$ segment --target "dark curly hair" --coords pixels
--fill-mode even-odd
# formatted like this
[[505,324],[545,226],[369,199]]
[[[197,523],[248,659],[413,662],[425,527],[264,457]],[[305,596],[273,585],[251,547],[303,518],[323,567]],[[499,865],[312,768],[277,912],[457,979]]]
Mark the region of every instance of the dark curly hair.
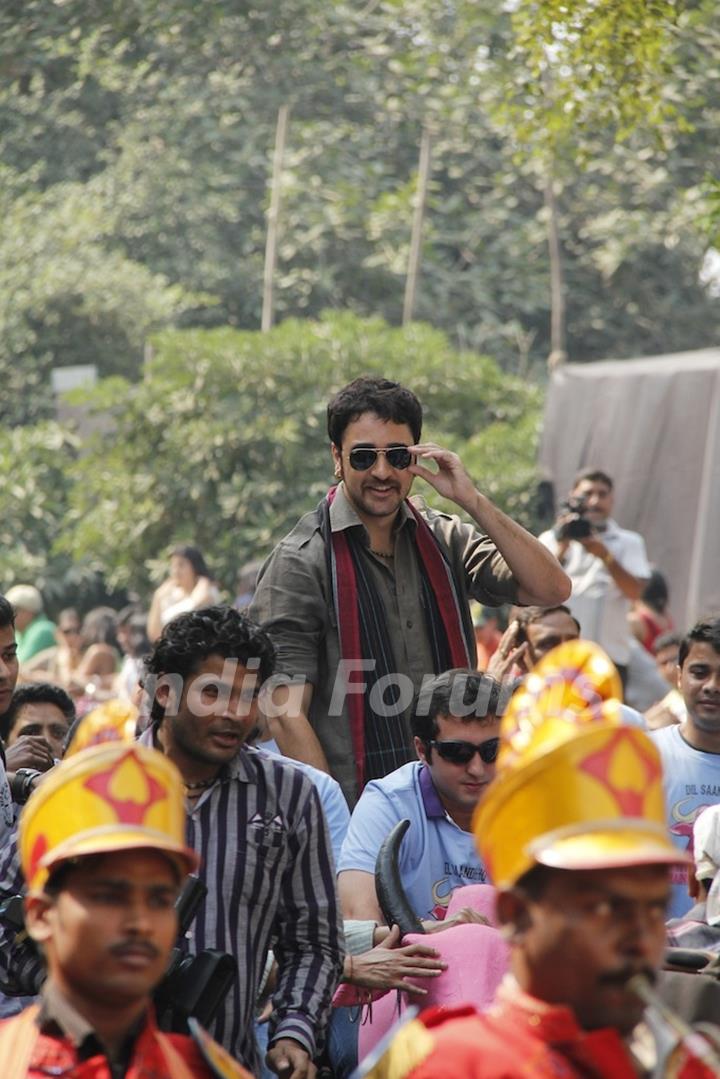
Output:
[[210,655],[239,659],[245,666],[250,659],[259,660],[258,676],[263,682],[274,673],[276,656],[275,648],[267,633],[257,624],[229,605],[216,605],[195,611],[181,614],[168,623],[145,660],[146,672],[156,674],[179,674],[184,677],[195,672],[200,664]]
[[[257,671],[260,685],[273,675],[275,669],[276,651],[270,637],[261,627],[240,612],[227,605],[217,605],[181,614],[168,623],[144,660],[147,682],[161,676],[178,675],[184,680],[195,672],[206,658],[213,655],[239,660],[246,667],[251,659],[258,664]],[[161,722],[164,710],[154,700],[151,714],[153,722]]]
[[327,429],[331,442],[339,448],[342,444],[342,438],[347,425],[366,413],[375,413],[382,421],[406,424],[410,427],[415,443],[420,440],[422,428],[422,407],[416,395],[398,383],[382,378],[361,376],[342,388],[330,401],[327,408]]

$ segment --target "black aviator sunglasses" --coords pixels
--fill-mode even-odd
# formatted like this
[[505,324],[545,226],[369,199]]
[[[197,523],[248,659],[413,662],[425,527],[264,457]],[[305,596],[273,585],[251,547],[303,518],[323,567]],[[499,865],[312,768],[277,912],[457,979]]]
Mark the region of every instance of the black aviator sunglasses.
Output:
[[387,462],[393,469],[404,470],[412,463],[413,456],[405,446],[398,446],[384,449],[369,447],[356,447],[349,451],[349,459],[351,467],[357,471],[366,471],[375,465],[378,454],[384,454]]
[[495,737],[477,745],[471,742],[459,740],[433,740],[426,743],[430,747],[435,748],[442,759],[450,763],[460,765],[466,765],[478,754],[484,764],[490,764],[496,761],[500,743],[500,737]]

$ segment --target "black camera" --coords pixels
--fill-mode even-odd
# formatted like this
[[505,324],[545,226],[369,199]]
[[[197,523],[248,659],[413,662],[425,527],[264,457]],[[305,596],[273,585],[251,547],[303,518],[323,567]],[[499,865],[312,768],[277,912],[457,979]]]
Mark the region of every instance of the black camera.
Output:
[[[188,1034],[188,1018],[193,1017],[203,1026],[207,1027],[231,990],[237,978],[237,962],[233,956],[218,950],[207,949],[197,954],[186,954],[179,945],[172,952],[168,969],[163,979],[154,991],[154,1001],[159,1027],[163,1030]],[[185,937],[207,895],[207,885],[195,875],[189,875],[176,902],[180,940]]]
[[584,539],[589,537],[593,531],[591,522],[584,516],[587,508],[586,500],[581,497],[570,497],[560,505],[560,515],[570,518],[555,528],[554,533],[557,540],[578,539]]

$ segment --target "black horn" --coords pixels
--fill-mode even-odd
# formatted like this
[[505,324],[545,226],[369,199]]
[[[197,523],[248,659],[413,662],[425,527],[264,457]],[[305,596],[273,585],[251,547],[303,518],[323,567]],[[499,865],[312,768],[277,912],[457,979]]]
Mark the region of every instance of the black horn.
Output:
[[402,937],[409,933],[424,934],[425,930],[420,920],[411,907],[402,883],[399,870],[399,849],[405,834],[410,826],[410,819],[404,819],[393,828],[381,845],[376,861],[375,872],[376,891],[380,908],[388,926],[398,925]]

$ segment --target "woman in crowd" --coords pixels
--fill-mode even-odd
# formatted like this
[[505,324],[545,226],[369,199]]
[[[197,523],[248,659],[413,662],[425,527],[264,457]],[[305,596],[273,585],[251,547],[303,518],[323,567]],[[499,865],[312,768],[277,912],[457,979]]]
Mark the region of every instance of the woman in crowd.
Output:
[[203,556],[198,548],[187,545],[175,547],[171,554],[169,576],[156,590],[153,596],[147,624],[148,636],[152,642],[159,637],[164,626],[179,614],[193,611],[219,602],[219,590],[212,580]]
[[131,604],[119,612],[117,618],[117,637],[124,656],[120,670],[116,676],[114,691],[119,698],[138,704],[139,691],[143,668],[142,657],[150,651],[151,645],[147,635],[147,614]]
[[654,642],[662,634],[667,633],[673,629],[673,621],[669,611],[669,592],[666,578],[659,570],[653,569],[640,598],[634,605],[628,617],[633,634],[650,654],[654,654]]
[[67,688],[73,679],[83,657],[83,647],[81,635],[81,621],[78,611],[74,608],[66,608],[60,612],[55,633],[57,643],[54,647],[43,650],[22,666],[22,681],[29,682],[49,682]]

